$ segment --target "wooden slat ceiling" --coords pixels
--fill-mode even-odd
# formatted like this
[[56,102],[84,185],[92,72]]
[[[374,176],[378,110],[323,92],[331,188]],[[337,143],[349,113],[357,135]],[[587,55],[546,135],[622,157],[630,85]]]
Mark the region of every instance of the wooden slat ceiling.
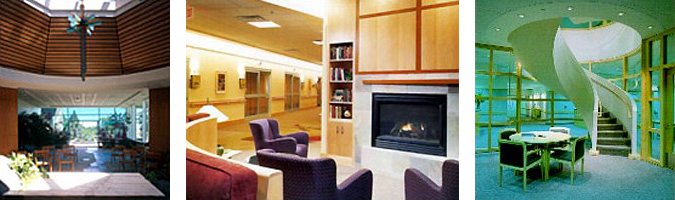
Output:
[[[87,37],[87,76],[105,76],[130,74],[169,66],[169,0],[164,1],[147,1],[114,18],[101,18],[102,24],[96,27],[93,35]],[[20,1],[0,1],[0,66],[39,74],[65,76],[79,76],[80,70],[80,48],[79,35],[65,33],[69,23],[66,17],[49,17]]]

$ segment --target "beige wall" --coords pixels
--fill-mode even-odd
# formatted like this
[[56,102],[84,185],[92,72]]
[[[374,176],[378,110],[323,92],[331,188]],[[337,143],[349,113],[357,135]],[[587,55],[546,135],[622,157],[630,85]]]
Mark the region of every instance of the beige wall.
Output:
[[[321,76],[318,68],[316,71],[242,57],[238,56],[200,48],[187,47],[188,65],[198,63],[191,60],[198,59],[199,63],[198,71],[194,66],[188,66],[188,72],[193,73],[197,72],[201,77],[201,86],[194,89],[189,88],[187,101],[188,115],[196,113],[204,102],[208,99],[211,103],[232,120],[244,119],[245,115],[245,104],[243,101],[245,98],[245,88],[239,89],[239,76],[238,69],[240,65],[245,65],[247,70],[261,70],[270,72],[270,114],[284,113],[285,74],[304,74],[304,80],[301,87],[300,109],[314,107],[317,105],[317,90],[314,86],[317,76]],[[225,94],[220,94],[216,93],[216,71],[222,71],[226,72],[226,89]],[[186,80],[189,80],[189,74],[186,74]]]

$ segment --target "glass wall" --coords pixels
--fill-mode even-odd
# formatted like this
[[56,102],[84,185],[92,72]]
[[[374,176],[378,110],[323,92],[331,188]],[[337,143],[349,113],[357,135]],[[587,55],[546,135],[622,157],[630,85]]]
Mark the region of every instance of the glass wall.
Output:
[[[133,106],[125,108],[121,107],[100,107],[96,108],[84,107],[45,108],[40,109],[42,117],[53,127],[54,131],[70,136],[70,143],[95,143],[104,139],[115,139],[126,138],[140,142],[148,142],[148,115],[147,102],[143,102],[141,107]],[[132,124],[131,119],[136,119]]]
[[[642,77],[646,79],[643,84],[650,84],[650,92],[641,94],[645,101],[642,109],[649,109],[650,114],[644,117],[643,121],[646,120],[649,124],[644,127],[642,132],[650,132],[642,140],[650,143],[641,148],[644,159],[661,166],[675,167],[667,162],[669,158],[673,158],[675,136],[673,133],[674,118],[673,110],[675,102],[672,91],[675,90],[674,76],[675,72],[675,30],[668,31],[654,36],[643,41],[643,46],[649,46],[649,51],[646,51],[644,55],[648,61],[642,69],[649,74]],[[667,112],[670,107],[671,111]]]
[[552,126],[561,126],[570,127],[575,135],[586,135],[586,129],[577,122],[582,120],[575,115],[575,107],[567,98],[561,95],[556,95],[538,82],[525,71],[520,68],[516,57],[509,48],[483,45],[477,45],[475,52],[476,69],[475,80],[475,87],[476,147],[476,152],[494,151],[498,149],[499,132],[504,129],[513,128],[519,131],[538,130],[546,130]]
[[[487,45],[477,44],[475,52],[476,68],[475,81],[476,87],[475,91],[476,97],[475,103],[476,127],[476,152],[496,151],[498,147],[499,131],[506,128],[514,128],[520,131],[527,131],[546,130],[551,126],[569,127],[574,137],[587,136],[588,132],[581,117],[577,112],[574,104],[565,95],[557,94],[541,84],[525,70],[518,66],[517,58],[511,52],[510,48]],[[640,123],[641,87],[641,51],[638,50],[622,57],[598,62],[582,63],[583,67],[612,82],[629,93],[638,106],[638,123]],[[640,136],[640,130],[638,130],[638,139]]]

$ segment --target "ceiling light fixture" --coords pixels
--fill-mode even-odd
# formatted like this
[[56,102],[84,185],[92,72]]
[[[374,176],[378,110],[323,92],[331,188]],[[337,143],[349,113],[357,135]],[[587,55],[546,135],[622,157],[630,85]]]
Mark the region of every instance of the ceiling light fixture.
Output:
[[565,9],[568,11],[571,11],[575,9],[571,6],[569,6]]
[[271,21],[255,21],[251,22],[246,22],[249,24],[255,27],[260,28],[278,28],[282,27],[280,25],[275,23]]
[[498,31],[501,31],[501,28],[497,28],[494,30]]
[[526,17],[525,16],[524,14],[518,14],[518,17],[522,19]]
[[652,26],[651,25],[646,28],[651,29],[654,27]]
[[624,16],[625,14],[625,12],[621,11],[617,14],[620,16]]
[[323,41],[321,40],[313,40],[312,43],[316,45],[323,45]]

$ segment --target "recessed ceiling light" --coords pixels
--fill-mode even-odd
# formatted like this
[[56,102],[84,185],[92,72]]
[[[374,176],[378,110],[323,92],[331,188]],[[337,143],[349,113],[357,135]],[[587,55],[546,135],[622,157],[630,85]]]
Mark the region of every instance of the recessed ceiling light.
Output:
[[622,11],[617,14],[620,16],[624,16],[625,14],[626,13]]
[[275,23],[271,21],[252,21],[254,22],[249,22],[247,23],[258,28],[277,28],[281,27],[280,25]]
[[313,44],[318,45],[323,45],[323,41],[321,40],[313,40],[313,42],[312,40]]
[[646,28],[651,29],[654,27],[652,26],[651,25]]
[[571,11],[575,9],[571,6],[569,6],[565,9],[568,11]]
[[501,28],[495,28],[496,31],[501,31]]
[[518,14],[518,17],[522,19],[526,17],[525,16],[524,14]]

